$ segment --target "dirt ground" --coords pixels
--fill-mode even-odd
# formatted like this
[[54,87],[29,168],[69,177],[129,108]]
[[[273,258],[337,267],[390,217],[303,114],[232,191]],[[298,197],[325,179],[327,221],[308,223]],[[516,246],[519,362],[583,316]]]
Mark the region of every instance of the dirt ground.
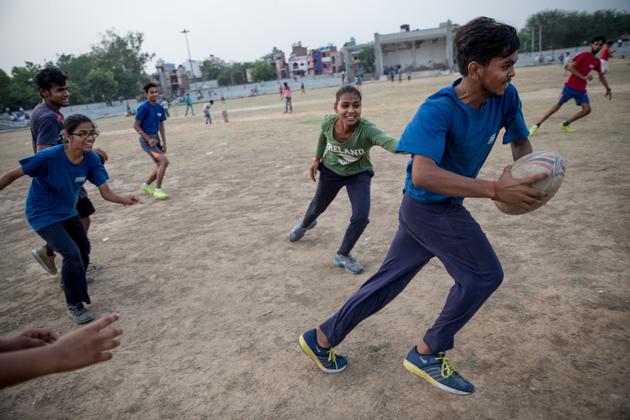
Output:
[[[277,95],[229,101],[230,123],[219,121],[223,104],[215,103],[213,127],[204,126],[200,108],[195,117],[184,118],[182,108],[167,124],[170,165],[164,187],[171,197],[162,203],[143,195],[143,204],[127,208],[103,201],[93,186],[87,188],[97,209],[90,234],[93,261],[102,266],[90,288],[95,315],[120,311],[123,342],[112,361],[76,372],[40,378],[0,392],[0,418],[174,419],[239,418],[621,419],[630,417],[630,285],[630,194],[626,167],[630,153],[630,61],[612,60],[610,79],[614,100],[605,100],[603,87],[595,80],[590,85],[593,113],[575,124],[576,134],[561,133],[557,125],[578,109],[572,104],[565,105],[532,139],[535,150],[558,150],[567,162],[567,176],[557,196],[545,207],[527,216],[509,216],[499,213],[489,199],[467,199],[466,205],[486,231],[504,266],[505,282],[457,337],[456,348],[450,353],[458,369],[478,386],[475,394],[465,398],[439,391],[402,368],[404,356],[437,316],[452,282],[439,261],[432,261],[386,309],[360,324],[336,350],[349,356],[349,368],[340,375],[325,375],[299,350],[298,335],[330,316],[380,265],[396,230],[406,158],[374,149],[371,222],[352,253],[366,266],[363,275],[351,275],[330,264],[351,214],[344,191],[300,243],[288,243],[287,232],[302,216],[316,188],[307,175],[322,115],[331,109],[335,90],[322,89],[294,95],[294,113],[284,115]],[[41,243],[22,215],[29,179],[22,179],[0,193],[1,258],[0,334],[12,334],[33,326],[49,326],[62,333],[75,327],[65,312],[58,279],[45,273],[33,260],[29,251]],[[425,97],[453,80],[453,76],[364,84],[364,116],[397,137]],[[97,121],[102,134],[97,144],[109,153],[110,186],[119,193],[136,193],[153,166],[131,131],[132,119],[117,117]],[[526,121],[530,124],[555,102],[566,74],[558,65],[518,69],[514,82],[521,94]],[[0,134],[0,172],[15,168],[18,159],[31,153],[28,131]],[[493,180],[511,160],[510,148],[497,143],[479,177]]]

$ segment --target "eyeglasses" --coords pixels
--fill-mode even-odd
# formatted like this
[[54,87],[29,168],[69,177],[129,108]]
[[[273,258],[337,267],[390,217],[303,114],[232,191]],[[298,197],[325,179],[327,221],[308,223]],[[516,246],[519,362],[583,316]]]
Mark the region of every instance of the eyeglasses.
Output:
[[84,140],[90,137],[91,137],[95,139],[101,134],[97,131],[78,131],[80,132],[70,133],[69,134],[77,136]]

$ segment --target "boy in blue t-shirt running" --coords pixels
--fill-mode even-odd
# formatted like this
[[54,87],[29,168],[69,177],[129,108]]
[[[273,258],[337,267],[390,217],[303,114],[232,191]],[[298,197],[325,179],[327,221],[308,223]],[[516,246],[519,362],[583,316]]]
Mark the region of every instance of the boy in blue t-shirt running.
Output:
[[400,140],[397,151],[411,154],[399,216],[399,228],[384,262],[377,273],[365,282],[335,314],[317,327],[306,332],[299,339],[300,346],[320,369],[328,373],[342,372],[347,366],[347,358],[335,354],[334,349],[360,322],[383,308],[400,293],[430,259],[437,256],[455,281],[440,315],[421,341],[411,349],[403,363],[405,368],[443,390],[462,395],[474,393],[474,385],[457,373],[444,353],[454,347],[454,337],[502,282],[503,270],[494,250],[480,227],[463,205],[464,197],[488,198],[527,208],[539,204],[546,194],[534,189],[529,185],[545,177],[540,175],[518,180],[513,178],[508,167],[497,181],[475,179],[502,128],[506,129],[502,143],[511,145],[514,161],[532,151],[517,91],[511,84],[520,43],[515,28],[481,16],[466,24],[458,31],[455,40],[459,70],[463,77],[428,98],[407,126]]
[[[155,163],[156,167],[148,179],[142,184],[141,189],[155,198],[161,200],[169,197],[162,188],[162,184],[166,169],[169,165],[169,161],[165,154],[167,150],[165,128],[163,123],[166,119],[165,110],[158,102],[159,96],[157,85],[151,82],[144,86],[144,90],[147,96],[147,100],[138,107],[135,118],[134,129],[140,136],[139,141],[142,148],[152,159]],[[152,186],[153,181],[156,181],[156,188]]]

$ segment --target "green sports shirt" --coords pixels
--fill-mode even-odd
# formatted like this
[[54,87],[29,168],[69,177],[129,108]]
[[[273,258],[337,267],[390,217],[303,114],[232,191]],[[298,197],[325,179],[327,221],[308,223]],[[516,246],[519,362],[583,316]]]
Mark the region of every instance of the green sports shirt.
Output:
[[335,114],[326,114],[323,119],[315,157],[320,158],[322,163],[329,169],[341,176],[350,176],[362,172],[373,169],[369,156],[369,151],[372,146],[378,145],[391,152],[395,152],[398,145],[398,141],[388,136],[365,118],[361,118],[351,137],[344,142],[340,142],[335,139],[333,133],[334,125],[339,116]]

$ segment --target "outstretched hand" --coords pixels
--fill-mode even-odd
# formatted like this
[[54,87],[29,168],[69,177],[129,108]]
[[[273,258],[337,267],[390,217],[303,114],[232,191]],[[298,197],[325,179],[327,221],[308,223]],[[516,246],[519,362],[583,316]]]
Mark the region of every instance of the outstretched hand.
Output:
[[513,178],[511,174],[511,165],[504,168],[502,174],[496,183],[496,187],[494,200],[514,205],[526,209],[534,208],[543,204],[543,200],[547,197],[547,193],[542,191],[537,190],[531,187],[532,184],[547,178],[547,174],[538,174],[526,178],[520,179]]
[[23,350],[26,349],[39,347],[53,343],[58,339],[58,335],[52,330],[45,328],[33,328],[25,331],[18,335],[11,337],[1,339],[0,344],[0,352]]
[[125,205],[123,206],[133,205],[139,203],[141,203],[141,201],[137,196],[133,195],[130,195],[126,196],[122,196],[122,199],[121,204]]
[[60,372],[74,370],[111,359],[114,355],[109,351],[121,345],[119,341],[114,339],[122,334],[122,330],[117,328],[104,329],[119,319],[119,314],[111,314],[80,328],[72,331],[64,335],[51,345],[51,349],[55,362],[55,371]]

